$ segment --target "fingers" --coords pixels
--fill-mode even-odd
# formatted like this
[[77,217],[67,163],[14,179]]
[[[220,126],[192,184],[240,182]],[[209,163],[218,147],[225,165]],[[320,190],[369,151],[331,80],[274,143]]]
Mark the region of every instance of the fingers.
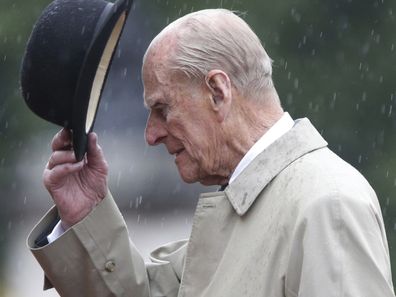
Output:
[[90,167],[94,167],[97,169],[102,169],[107,172],[108,168],[107,163],[106,161],[102,150],[98,143],[98,138],[96,133],[92,132],[88,135],[88,145],[87,158],[88,164]]
[[46,168],[50,170],[54,168],[55,166],[67,163],[75,163],[76,161],[74,151],[54,151],[48,161]]
[[63,128],[63,129],[58,132],[54,137],[52,141],[51,146],[53,151],[62,150],[70,150],[72,146],[72,142],[71,131],[68,129]]
[[68,163],[57,165],[50,169],[47,168],[44,170],[43,177],[44,184],[49,190],[55,185],[61,186],[62,182],[66,176],[74,173],[80,171],[83,167],[85,162],[81,161],[80,162],[74,163]]

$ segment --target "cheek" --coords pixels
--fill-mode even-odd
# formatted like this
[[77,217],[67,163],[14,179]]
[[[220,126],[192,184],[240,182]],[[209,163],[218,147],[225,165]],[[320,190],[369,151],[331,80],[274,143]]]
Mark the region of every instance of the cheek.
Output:
[[199,177],[200,168],[197,162],[193,159],[192,160],[191,156],[186,152],[182,153],[178,158],[178,159],[176,163],[179,173],[183,180],[187,183],[192,183],[198,181]]

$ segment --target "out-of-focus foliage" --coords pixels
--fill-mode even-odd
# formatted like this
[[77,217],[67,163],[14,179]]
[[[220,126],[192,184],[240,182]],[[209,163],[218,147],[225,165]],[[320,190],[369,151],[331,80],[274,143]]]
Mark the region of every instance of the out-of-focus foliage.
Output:
[[[140,13],[145,12],[143,33],[154,37],[165,25],[180,16],[199,9],[222,7],[239,11],[264,43],[267,51],[274,61],[274,80],[284,107],[295,118],[307,116],[322,133],[333,150],[358,169],[367,177],[379,196],[387,229],[393,268],[396,269],[396,116],[394,113],[396,96],[396,41],[395,28],[396,0],[290,0],[274,1],[252,0],[194,0],[136,0]],[[28,36],[35,20],[49,0],[2,0],[0,7],[0,187],[2,202],[0,221],[0,249],[4,249],[10,230],[8,210],[12,201],[10,194],[21,186],[15,178],[15,167],[21,154],[28,154],[30,148],[23,146],[25,142],[48,125],[29,112],[20,96],[18,79],[21,59]],[[13,215],[19,216],[14,210]]]
[[11,206],[15,200],[13,196],[17,189],[23,186],[18,181],[15,174],[18,158],[23,154],[29,153],[29,147],[24,147],[24,141],[34,136],[35,132],[43,127],[43,123],[28,110],[21,98],[19,84],[19,73],[21,58],[22,57],[27,39],[30,33],[34,22],[48,1],[38,0],[33,1],[11,0],[2,0],[0,3],[0,199],[0,279],[4,279],[2,276],[4,261],[4,252],[9,242],[12,235],[12,223],[11,219],[19,219],[20,213]]

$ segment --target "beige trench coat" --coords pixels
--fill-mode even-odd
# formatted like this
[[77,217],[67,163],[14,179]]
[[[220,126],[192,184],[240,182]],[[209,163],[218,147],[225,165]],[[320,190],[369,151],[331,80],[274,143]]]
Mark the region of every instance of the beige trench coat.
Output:
[[193,222],[192,232],[188,241],[175,242],[159,248],[151,254],[152,263],[145,264],[129,238],[125,223],[110,194],[82,221],[70,229],[54,242],[41,248],[34,248],[34,241],[56,216],[56,209],[52,209],[35,227],[28,238],[29,247],[43,268],[48,279],[62,296],[112,296],[155,297],[159,296],[200,297],[330,297],[394,297],[386,235],[380,208],[376,195],[366,180],[352,167],[329,150],[327,144],[306,118],[296,122],[293,128],[257,157],[224,192],[205,193],[200,196]]

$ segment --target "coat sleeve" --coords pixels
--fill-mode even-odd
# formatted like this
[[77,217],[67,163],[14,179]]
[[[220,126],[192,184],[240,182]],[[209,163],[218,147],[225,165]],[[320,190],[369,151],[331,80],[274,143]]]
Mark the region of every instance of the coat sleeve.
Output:
[[[134,245],[129,238],[128,231],[124,220],[110,193],[103,200],[88,216],[68,230],[55,241],[42,247],[37,247],[35,241],[55,218],[57,213],[56,208],[51,209],[32,230],[28,238],[28,245],[36,259],[42,267],[46,275],[45,288],[55,287],[61,296],[118,296],[151,297],[161,296],[172,297],[176,296],[179,286],[179,271],[174,271],[178,268],[172,264],[169,259],[165,259],[155,265],[145,263]],[[184,258],[184,244],[174,246],[177,251],[167,250],[168,254],[174,254],[173,260],[177,261]],[[167,296],[161,293],[164,288],[168,291]]]
[[292,238],[288,271],[286,278],[286,296],[295,297],[341,297],[348,296],[371,297],[375,296],[388,297],[394,297],[388,249],[385,230],[380,209],[376,197],[367,195],[363,198],[358,195],[341,195],[337,193],[332,194],[312,201],[299,215],[295,231]]

